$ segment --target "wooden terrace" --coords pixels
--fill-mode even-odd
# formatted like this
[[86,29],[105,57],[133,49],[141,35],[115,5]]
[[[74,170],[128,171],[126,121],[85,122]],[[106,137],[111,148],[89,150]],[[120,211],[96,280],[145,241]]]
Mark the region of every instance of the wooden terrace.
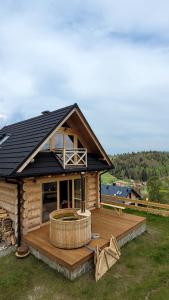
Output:
[[[96,248],[97,244],[101,249],[109,245],[111,235],[115,236],[118,242],[128,236],[130,236],[145,224],[145,218],[138,216],[124,213],[120,216],[116,215],[113,211],[109,209],[102,208],[100,209],[96,209],[92,211],[92,233],[99,233],[100,237],[98,239],[94,239],[87,245],[92,248]],[[34,249],[52,261],[63,266],[72,271],[81,265],[89,260],[91,260],[94,254],[89,248],[85,247],[79,248],[80,249],[66,250],[57,248],[52,245],[49,240],[49,222],[40,228],[30,232],[23,238],[26,243]],[[129,240],[133,239],[136,236],[132,236]],[[128,241],[127,239],[125,243]]]

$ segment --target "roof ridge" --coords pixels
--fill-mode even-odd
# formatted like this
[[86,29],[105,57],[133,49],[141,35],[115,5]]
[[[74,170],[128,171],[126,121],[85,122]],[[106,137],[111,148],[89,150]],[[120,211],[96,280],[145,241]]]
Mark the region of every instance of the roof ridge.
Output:
[[[43,115],[42,113],[38,115],[37,116],[26,119],[18,122],[7,125],[1,128],[0,127],[0,131],[3,130],[10,128],[12,126],[18,125],[31,120],[35,120],[36,118],[45,117],[47,116],[45,115]],[[74,103],[74,104],[63,107],[60,108],[53,111],[50,111],[49,114],[51,115],[53,113],[60,111],[60,110],[72,108],[72,109],[76,107],[78,108],[78,104],[76,103]]]

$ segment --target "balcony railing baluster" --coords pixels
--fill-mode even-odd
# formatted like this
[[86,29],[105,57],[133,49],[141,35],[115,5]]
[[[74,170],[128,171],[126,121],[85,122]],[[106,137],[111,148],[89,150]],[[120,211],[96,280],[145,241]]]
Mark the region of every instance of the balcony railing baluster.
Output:
[[60,148],[55,150],[56,155],[59,159],[63,166],[63,168],[65,168],[71,166],[83,166],[87,167],[87,149],[83,148],[71,149]]

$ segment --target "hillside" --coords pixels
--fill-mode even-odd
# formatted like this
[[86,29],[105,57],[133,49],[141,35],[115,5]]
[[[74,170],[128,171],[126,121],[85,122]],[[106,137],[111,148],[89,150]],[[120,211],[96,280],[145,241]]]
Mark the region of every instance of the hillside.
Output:
[[120,179],[125,179],[125,178],[142,181],[147,181],[150,177],[154,176],[158,176],[160,178],[164,177],[169,176],[169,152],[148,151],[150,152],[144,152],[130,153],[111,156],[112,161],[114,166],[114,168],[111,172],[112,175]]

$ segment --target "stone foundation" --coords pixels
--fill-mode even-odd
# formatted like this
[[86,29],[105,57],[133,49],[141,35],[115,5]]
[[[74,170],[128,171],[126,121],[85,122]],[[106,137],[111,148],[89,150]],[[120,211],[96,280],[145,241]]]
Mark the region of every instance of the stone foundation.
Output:
[[120,248],[124,246],[125,244],[139,236],[146,231],[146,223],[142,223],[144,224],[139,225],[139,227],[134,229],[135,230],[131,230],[127,235],[122,238],[118,240],[118,244]]
[[46,256],[41,253],[37,250],[31,247],[29,247],[30,251],[37,259],[41,260],[45,263],[49,265],[51,268],[56,270],[60,273],[61,273],[67,278],[71,280],[73,280],[78,277],[92,269],[94,265],[94,262],[93,257],[91,260],[87,261],[79,266],[74,270],[71,270],[62,265],[61,265],[50,259]]
[[[73,270],[71,270],[62,265],[58,264],[57,262],[50,259],[46,256],[41,253],[37,250],[32,247],[30,247],[30,250],[33,255],[38,259],[43,261],[43,262],[47,264],[52,268],[63,274],[65,277],[71,280],[73,280],[79,277],[85,273],[92,269],[94,269],[94,258],[91,259],[85,262]],[[143,223],[133,230],[132,230],[125,236],[118,240],[118,244],[120,248],[124,246],[125,244],[134,239],[138,236],[145,232],[146,228],[146,223]]]

